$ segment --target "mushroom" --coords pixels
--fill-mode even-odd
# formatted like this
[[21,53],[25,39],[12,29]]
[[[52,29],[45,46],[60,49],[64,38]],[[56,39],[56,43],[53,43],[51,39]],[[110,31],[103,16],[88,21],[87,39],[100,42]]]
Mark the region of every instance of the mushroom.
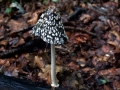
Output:
[[43,12],[41,16],[40,17],[40,18],[36,24],[33,28],[32,33],[33,34],[36,36],[40,36],[43,40],[44,41],[51,44],[51,79],[52,83],[51,86],[53,87],[57,87],[60,85],[57,82],[56,74],[55,61],[55,45],[58,44],[56,45],[60,44],[59,45],[64,43],[68,38],[65,32],[64,27],[62,23],[60,15],[58,11],[55,6],[51,6],[44,12]]

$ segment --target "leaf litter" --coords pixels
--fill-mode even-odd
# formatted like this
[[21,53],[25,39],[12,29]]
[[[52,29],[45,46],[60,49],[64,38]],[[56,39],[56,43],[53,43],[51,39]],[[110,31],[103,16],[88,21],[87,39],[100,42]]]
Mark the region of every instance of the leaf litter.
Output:
[[[49,85],[51,84],[50,69],[50,45],[42,41],[41,39],[30,34],[32,28],[36,23],[43,12],[51,5],[55,5],[59,9],[64,26],[68,37],[68,41],[63,45],[55,46],[56,50],[56,75],[60,86],[58,90],[103,90],[101,89],[108,90],[119,90],[120,78],[120,51],[120,22],[119,18],[120,14],[120,4],[119,0],[115,0],[115,2],[111,0],[80,0],[82,1],[74,0],[59,0],[56,4],[49,0],[45,0],[29,1],[25,0],[21,3],[18,1],[21,7],[25,12],[19,12],[19,9],[13,8],[8,11],[11,2],[8,0],[8,2],[2,1],[0,3],[0,72],[8,76],[12,76],[16,78],[25,78],[34,82],[43,82]],[[7,14],[6,12],[7,9]]]

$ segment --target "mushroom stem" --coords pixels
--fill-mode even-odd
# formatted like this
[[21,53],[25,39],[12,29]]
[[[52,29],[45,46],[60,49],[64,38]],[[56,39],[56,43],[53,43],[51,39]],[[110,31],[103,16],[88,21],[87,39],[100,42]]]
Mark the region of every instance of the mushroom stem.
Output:
[[56,69],[55,56],[55,45],[53,44],[51,44],[51,79],[52,83],[51,86],[54,87],[59,87],[59,84],[57,82],[56,73]]

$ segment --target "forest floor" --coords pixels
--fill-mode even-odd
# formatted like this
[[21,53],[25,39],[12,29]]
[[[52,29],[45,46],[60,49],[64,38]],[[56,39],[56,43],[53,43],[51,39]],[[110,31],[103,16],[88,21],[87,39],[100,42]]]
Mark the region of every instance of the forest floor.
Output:
[[[60,85],[58,90],[120,90],[120,5],[118,2],[114,2],[109,0],[79,0],[58,0],[59,2],[54,3],[54,4],[59,10],[61,17],[68,39],[63,45],[55,45],[56,51],[56,73],[58,81]],[[54,5],[50,0],[23,0],[25,1],[20,0],[16,5],[12,5],[17,1],[14,0],[3,0],[5,1],[0,0],[0,72],[7,76],[18,78],[23,80],[26,79],[32,82],[44,83],[50,86],[51,82],[50,69],[51,62],[50,57],[50,45],[43,41],[40,37],[36,37],[30,34],[32,28],[36,23],[43,12],[48,9],[49,6]]]

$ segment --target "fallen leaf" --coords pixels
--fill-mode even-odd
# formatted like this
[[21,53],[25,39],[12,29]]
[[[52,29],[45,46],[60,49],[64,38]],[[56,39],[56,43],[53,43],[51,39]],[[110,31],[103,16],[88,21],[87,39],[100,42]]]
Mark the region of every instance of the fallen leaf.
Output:
[[12,45],[12,47],[16,47],[25,43],[25,42],[23,38],[20,38],[18,42],[14,45]]
[[79,84],[77,80],[71,80],[70,82],[70,86],[75,87],[77,87]]
[[6,60],[0,59],[0,65],[2,65],[6,63]]
[[30,66],[34,68],[35,66],[36,68],[35,64],[34,66],[35,54],[31,53],[27,53],[25,56],[25,57],[28,61]]
[[105,85],[104,86],[104,90],[112,90],[109,86]]
[[18,68],[16,68],[12,71],[11,75],[15,77],[18,77],[19,73],[19,72]]
[[23,33],[22,36],[25,40],[30,37],[31,34],[28,32],[30,31]]
[[120,82],[116,80],[114,80],[113,83],[113,89],[116,90],[120,90]]
[[45,67],[45,62],[42,57],[35,56],[34,59],[34,65],[33,63],[34,67],[37,66],[40,68],[40,69]]
[[32,14],[32,18],[31,19],[26,22],[31,25],[35,25],[38,20],[38,14],[39,13],[35,12]]
[[30,3],[26,3],[24,6],[26,12],[27,12],[31,11],[31,7],[32,7]]
[[76,34],[73,33],[69,35],[69,39],[70,37],[69,42],[72,42],[72,44],[83,43],[84,43],[88,40],[89,36],[87,34],[75,33]]
[[86,73],[90,71],[93,71],[95,69],[88,67],[86,67],[81,70]]
[[117,8],[118,7],[118,3],[110,1],[103,4],[103,6],[107,8]]
[[9,45],[14,46],[19,42],[19,37],[15,37],[13,38],[9,38]]
[[85,58],[77,58],[77,61],[81,67],[85,67],[86,63],[86,62]]
[[6,31],[3,25],[0,27],[0,36],[4,36]]
[[[49,84],[51,84],[51,65],[46,65],[45,68],[42,68],[42,72],[39,72],[38,76],[42,79],[45,80],[47,80],[45,81]],[[56,66],[56,76],[58,72],[61,73],[65,70],[66,70],[66,68],[62,66]],[[57,79],[57,81],[58,81],[58,80]]]
[[0,24],[3,24],[4,20],[3,15],[4,17],[4,15],[0,13]]
[[80,21],[83,21],[83,23],[87,23],[91,20],[92,20],[91,16],[87,14],[82,14],[81,18],[80,16]]
[[25,20],[27,20],[32,16],[32,12],[26,12],[26,13],[22,15]]
[[67,66],[68,66],[72,69],[75,70],[79,70],[80,66],[79,68],[79,65],[75,64],[74,62],[70,62]]
[[107,75],[112,76],[119,75],[120,74],[119,70],[120,72],[120,68],[115,68],[117,69],[113,68],[111,68],[109,69],[101,70],[97,73],[100,75],[106,76]]
[[79,72],[75,71],[71,72],[73,73],[69,73],[69,74],[65,79],[64,84],[63,82],[63,87],[64,85],[70,87],[71,87],[75,90],[78,90],[79,86],[81,82],[80,83],[78,79],[82,79],[80,78],[82,77],[78,78],[80,77],[77,77],[77,73]]
[[20,19],[16,20],[11,19],[8,23],[8,25],[10,28],[11,32],[13,32],[17,31],[22,30],[28,27],[28,25],[24,19]]
[[0,45],[2,45],[6,47],[6,46],[8,43],[8,41],[6,40],[4,40],[0,42]]
[[102,47],[102,51],[106,53],[109,53],[111,50],[110,46],[106,45],[103,45]]
[[23,53],[17,60],[18,65],[16,66],[20,68],[18,69],[22,69],[27,66],[28,61],[25,56],[27,54],[24,55]]

